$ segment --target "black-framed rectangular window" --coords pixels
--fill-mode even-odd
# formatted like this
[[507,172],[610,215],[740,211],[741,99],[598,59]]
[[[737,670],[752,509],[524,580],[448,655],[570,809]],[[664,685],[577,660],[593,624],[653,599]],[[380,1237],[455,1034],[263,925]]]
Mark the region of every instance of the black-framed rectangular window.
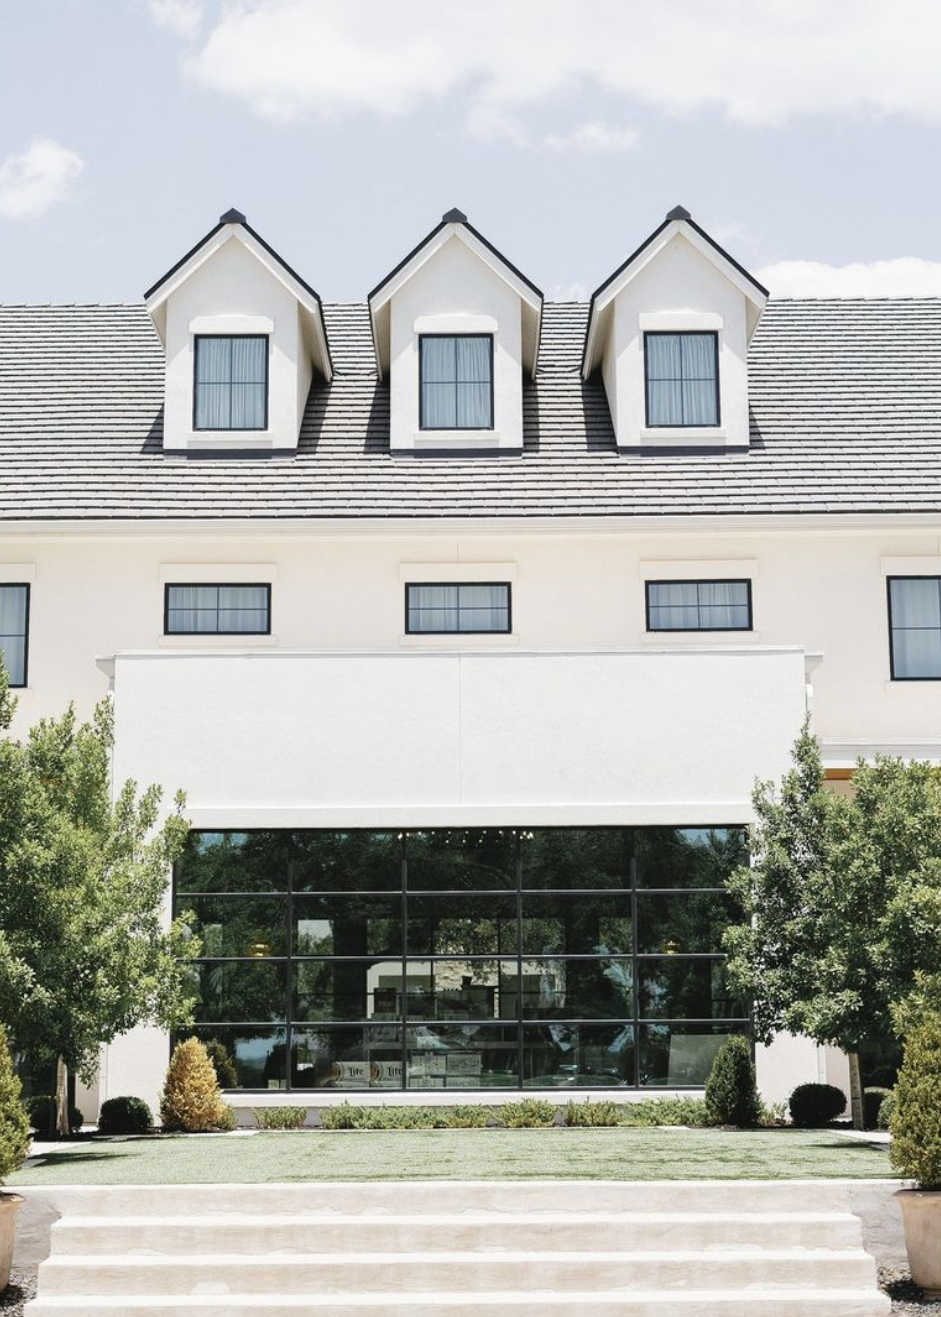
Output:
[[891,679],[896,680],[941,680],[941,577],[889,577],[887,581]]
[[436,430],[493,429],[493,336],[489,334],[445,335],[420,335],[420,428]]
[[508,634],[511,630],[511,591],[509,583],[411,583],[406,586],[406,634],[497,633]]
[[644,334],[646,398],[646,423],[648,427],[714,427],[720,424],[718,353],[718,333],[711,332],[649,332]]
[[271,584],[166,584],[164,634],[192,635],[199,634],[271,634]]
[[669,631],[745,631],[753,629],[751,580],[679,581],[646,581],[646,624],[648,632]]
[[268,337],[263,335],[197,335],[195,339],[194,405],[194,430],[266,430],[268,423]]
[[27,681],[29,603],[29,585],[18,583],[0,584],[0,653],[8,674],[10,685],[14,687],[26,687]]

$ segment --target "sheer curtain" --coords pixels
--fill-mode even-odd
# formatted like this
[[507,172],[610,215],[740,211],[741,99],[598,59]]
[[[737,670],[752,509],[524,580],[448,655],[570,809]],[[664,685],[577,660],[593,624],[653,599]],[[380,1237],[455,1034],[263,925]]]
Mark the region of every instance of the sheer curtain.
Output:
[[232,343],[231,394],[230,429],[262,429],[265,425],[265,408],[267,340],[263,338],[234,338]]
[[683,424],[681,377],[682,373],[680,335],[648,334],[646,338],[648,400],[648,423],[652,426],[677,426]]
[[446,429],[455,428],[457,424],[457,409],[455,387],[455,341],[451,338],[427,336],[421,339],[422,399],[421,427],[431,429]]
[[716,339],[712,333],[650,333],[645,336],[646,352],[648,424],[652,426],[679,426],[714,425],[718,423],[718,395],[716,369]]
[[263,336],[241,337],[208,336],[197,339],[196,356],[196,390],[195,423],[197,429],[263,429],[266,425],[267,338]]
[[424,336],[421,340],[421,427],[425,429],[470,429],[489,428],[492,424],[491,377],[492,340],[489,336]]
[[491,340],[487,337],[465,337],[456,339],[457,419],[458,428],[489,428],[492,424],[491,401]]
[[684,423],[688,425],[715,425],[718,421],[718,413],[715,362],[716,358],[716,340],[712,334],[684,334],[682,338],[683,376],[683,409]]
[[732,630],[749,628],[748,587],[745,582],[727,581],[699,582],[699,599],[702,628],[707,629]]
[[26,612],[27,588],[19,585],[0,586],[0,651],[12,685],[23,685],[25,678]]
[[196,410],[195,421],[197,429],[229,429],[230,410],[231,338],[202,337],[197,340],[196,351]]

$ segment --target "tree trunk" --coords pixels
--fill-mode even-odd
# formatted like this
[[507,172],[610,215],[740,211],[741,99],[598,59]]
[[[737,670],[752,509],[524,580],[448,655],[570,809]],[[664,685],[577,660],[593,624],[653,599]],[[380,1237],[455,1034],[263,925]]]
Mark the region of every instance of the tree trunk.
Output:
[[858,1052],[848,1052],[852,1120],[854,1130],[864,1130],[864,1112],[860,1065]]
[[68,1137],[70,1133],[68,1093],[68,1070],[64,1061],[60,1056],[57,1060],[56,1069],[56,1129],[59,1136]]

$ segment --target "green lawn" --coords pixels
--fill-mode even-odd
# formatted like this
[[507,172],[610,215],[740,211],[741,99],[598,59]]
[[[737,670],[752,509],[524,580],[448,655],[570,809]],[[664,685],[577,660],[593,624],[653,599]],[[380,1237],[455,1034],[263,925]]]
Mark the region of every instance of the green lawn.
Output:
[[663,1179],[714,1179],[891,1178],[886,1150],[842,1138],[835,1133],[776,1130],[741,1132],[703,1129],[609,1128],[493,1129],[474,1130],[266,1132],[250,1136],[169,1136],[83,1143],[74,1150],[52,1154],[8,1179],[9,1186],[28,1185],[288,1182],[330,1180],[565,1178],[644,1180]]

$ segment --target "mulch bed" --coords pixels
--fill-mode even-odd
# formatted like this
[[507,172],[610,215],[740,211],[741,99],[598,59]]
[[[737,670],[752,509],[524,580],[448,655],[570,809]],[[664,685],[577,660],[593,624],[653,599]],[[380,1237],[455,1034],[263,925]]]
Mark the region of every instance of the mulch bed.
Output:
[[934,1314],[941,1317],[941,1300],[928,1300],[924,1298],[922,1290],[914,1283],[906,1272],[893,1270],[880,1269],[879,1279],[880,1286],[892,1301],[892,1314]]

